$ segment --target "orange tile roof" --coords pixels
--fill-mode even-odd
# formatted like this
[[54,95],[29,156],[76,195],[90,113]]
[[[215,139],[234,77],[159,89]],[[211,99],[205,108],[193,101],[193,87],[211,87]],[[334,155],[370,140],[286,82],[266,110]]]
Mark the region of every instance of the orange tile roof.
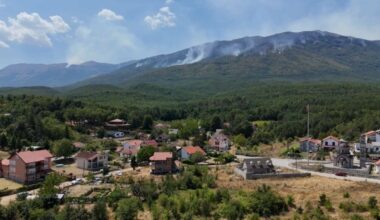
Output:
[[155,152],[153,156],[150,157],[150,160],[153,161],[165,161],[165,160],[173,158],[173,153],[171,152]]
[[206,155],[206,154],[203,149],[198,146],[188,146],[183,148],[187,153],[191,155],[197,152],[202,153],[200,154]]

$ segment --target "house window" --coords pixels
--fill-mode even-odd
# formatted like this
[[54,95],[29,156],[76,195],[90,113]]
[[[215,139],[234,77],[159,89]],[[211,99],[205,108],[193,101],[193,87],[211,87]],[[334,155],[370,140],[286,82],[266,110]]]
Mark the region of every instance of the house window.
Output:
[[325,145],[328,145],[328,142],[326,140]]
[[335,146],[335,142],[332,142],[332,145]]

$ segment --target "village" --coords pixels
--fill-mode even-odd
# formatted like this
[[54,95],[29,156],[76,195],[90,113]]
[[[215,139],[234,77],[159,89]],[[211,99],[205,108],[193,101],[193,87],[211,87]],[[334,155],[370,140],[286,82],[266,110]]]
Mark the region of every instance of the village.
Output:
[[[57,157],[51,152],[38,146],[32,146],[11,154],[1,160],[0,181],[1,205],[7,205],[23,196],[28,200],[35,200],[41,182],[53,171],[66,179],[61,185],[57,197],[63,200],[67,197],[71,199],[76,198],[95,198],[105,192],[111,192],[118,181],[124,181],[129,178],[160,178],[166,175],[180,173],[187,166],[197,165],[215,169],[228,168],[235,179],[241,179],[245,181],[273,178],[282,179],[311,177],[311,173],[327,174],[339,179],[355,176],[365,181],[371,179],[380,184],[380,131],[370,131],[362,134],[357,143],[350,143],[337,137],[329,136],[321,140],[305,137],[298,140],[292,149],[287,149],[287,155],[279,155],[272,158],[265,155],[239,155],[233,142],[220,128],[212,132],[199,131],[204,132],[206,144],[202,147],[193,144],[194,140],[179,140],[177,137],[180,130],[163,123],[154,124],[154,129],[158,135],[153,136],[149,133],[144,132],[134,133],[129,129],[129,124],[123,119],[114,119],[104,124],[104,136],[100,139],[112,141],[115,145],[110,149],[97,149],[93,147],[88,148],[84,142],[72,142],[73,154],[62,157]],[[68,122],[72,127],[79,123]],[[96,140],[100,138],[93,135]]]

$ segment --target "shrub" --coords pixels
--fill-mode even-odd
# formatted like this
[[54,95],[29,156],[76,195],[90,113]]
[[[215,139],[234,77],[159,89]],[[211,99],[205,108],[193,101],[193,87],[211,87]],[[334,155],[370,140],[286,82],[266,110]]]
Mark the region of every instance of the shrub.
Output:
[[350,198],[350,194],[347,192],[346,191],[343,195],[343,198]]
[[370,209],[374,209],[377,208],[377,200],[375,196],[371,196],[370,198],[369,196],[368,202],[368,206]]
[[363,220],[365,219],[361,216],[357,214],[353,214],[355,215],[352,215],[350,219],[353,220]]
[[260,215],[261,216],[267,217],[280,214],[280,213],[288,210],[288,207],[285,201],[285,199],[276,193],[272,191],[270,187],[265,185],[263,185],[257,189],[252,195],[250,201],[250,205],[251,211]]
[[116,210],[116,215],[117,219],[124,220],[132,220],[136,219],[138,211],[141,210],[142,210],[142,203],[137,198],[133,197],[132,198],[124,199],[123,199],[118,202],[118,206]]

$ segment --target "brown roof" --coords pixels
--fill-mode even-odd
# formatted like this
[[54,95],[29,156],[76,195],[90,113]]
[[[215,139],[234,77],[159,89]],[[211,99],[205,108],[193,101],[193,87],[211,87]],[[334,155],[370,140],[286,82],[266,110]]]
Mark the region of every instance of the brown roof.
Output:
[[16,153],[25,163],[31,163],[41,161],[46,159],[51,158],[53,157],[49,151],[47,150],[39,150],[37,151],[24,151]]
[[150,157],[150,160],[153,161],[165,161],[165,160],[173,158],[173,153],[171,152],[155,152],[153,156]]
[[77,152],[76,158],[82,158],[89,159],[93,159],[99,154],[96,152],[79,152],[78,154]]
[[198,146],[188,146],[183,148],[187,153],[191,155],[192,154],[196,153],[197,152],[202,153],[200,154],[204,155],[206,154],[203,149]]
[[320,145],[321,144],[321,140],[310,138],[304,137],[306,138],[301,138],[300,141],[301,142],[309,141],[315,144]]
[[125,123],[125,120],[119,119],[116,119],[109,121],[109,123]]

